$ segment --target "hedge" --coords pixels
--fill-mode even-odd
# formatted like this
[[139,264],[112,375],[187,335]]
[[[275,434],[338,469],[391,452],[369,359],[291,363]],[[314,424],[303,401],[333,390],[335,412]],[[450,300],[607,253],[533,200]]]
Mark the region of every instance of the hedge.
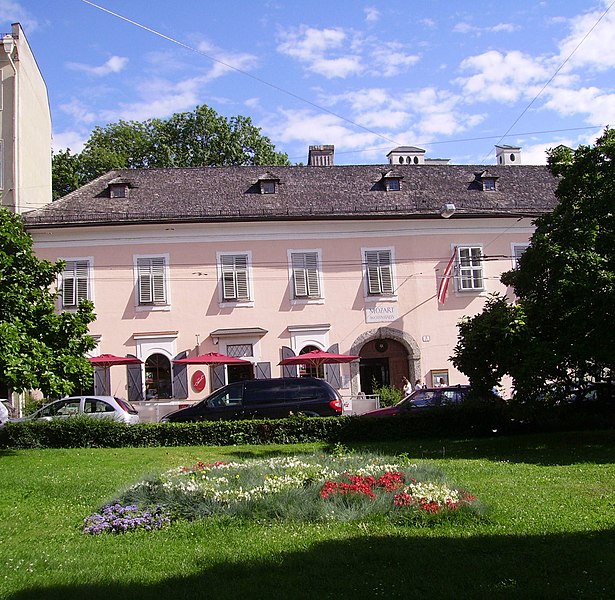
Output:
[[478,405],[468,404],[431,409],[401,417],[306,417],[298,416],[277,420],[206,421],[195,423],[143,423],[128,425],[104,419],[100,420],[82,417],[50,421],[28,421],[6,424],[0,431],[0,449],[103,447],[135,447],[213,445],[217,446],[301,443],[310,442],[347,443],[433,437],[477,437],[530,432],[583,429],[593,429],[615,427],[615,407],[573,406],[530,413],[517,413],[504,404]]

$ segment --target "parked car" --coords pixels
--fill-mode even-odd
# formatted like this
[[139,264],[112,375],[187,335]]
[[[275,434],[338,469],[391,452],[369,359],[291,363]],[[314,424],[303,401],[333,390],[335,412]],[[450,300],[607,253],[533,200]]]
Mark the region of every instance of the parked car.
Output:
[[0,427],[2,427],[9,419],[9,411],[6,405],[5,404],[5,400],[0,399]]
[[12,422],[41,419],[46,420],[59,419],[75,416],[85,416],[98,419],[103,418],[108,418],[125,423],[132,424],[139,422],[139,416],[137,410],[126,400],[111,396],[75,396],[65,398],[49,403],[28,416],[18,419],[12,419]]
[[293,414],[303,414],[309,416],[336,416],[342,414],[342,402],[340,394],[324,380],[310,377],[300,378],[288,378],[256,379],[232,383],[217,390],[197,404],[168,414],[161,418],[161,422],[171,422],[213,420],[227,420],[257,418],[283,418]]
[[460,403],[464,400],[470,390],[470,386],[466,385],[453,386],[433,388],[425,388],[417,390],[408,395],[395,405],[374,410],[362,414],[362,416],[394,416],[406,414],[430,408]]

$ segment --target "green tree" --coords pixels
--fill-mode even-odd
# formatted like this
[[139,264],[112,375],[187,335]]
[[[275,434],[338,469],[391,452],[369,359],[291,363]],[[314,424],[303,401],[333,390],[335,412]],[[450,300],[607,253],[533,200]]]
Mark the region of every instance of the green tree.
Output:
[[[502,274],[501,281],[514,289],[517,299],[515,310],[498,322],[493,312],[505,313],[501,302],[486,305],[485,313],[465,322],[452,361],[475,382],[484,378],[487,368],[472,363],[485,360],[485,356],[493,355],[493,369],[496,374],[508,373],[514,377],[516,389],[525,394],[547,386],[573,387],[588,380],[611,380],[615,366],[615,212],[615,131],[607,129],[594,146],[582,145],[575,151],[561,146],[549,151],[548,168],[559,180],[556,195],[559,201],[553,212],[538,218],[530,246],[520,259],[519,268]],[[504,347],[510,344],[515,350],[514,360],[507,363]],[[482,331],[481,318],[494,320],[492,331]],[[518,325],[510,331],[511,318],[521,315]],[[484,348],[480,354],[470,355],[480,346]]]
[[31,237],[24,230],[20,217],[0,207],[0,380],[9,388],[18,392],[30,389],[39,389],[47,396],[58,396],[69,394],[79,387],[90,387],[94,371],[84,354],[95,347],[95,341],[88,333],[88,325],[94,320],[93,305],[89,302],[82,302],[75,312],[56,313],[57,292],[52,291],[64,266],[61,261],[54,264],[48,261],[38,259],[33,253]]
[[245,165],[289,165],[287,154],[276,152],[272,143],[248,117],[239,116],[228,118],[222,116],[206,105],[199,105],[191,112],[177,113],[166,119],[150,119],[143,122],[123,121],[95,128],[80,154],[71,156],[69,151],[54,154],[52,167],[54,199],[79,187],[112,169],[121,168],[155,168]]

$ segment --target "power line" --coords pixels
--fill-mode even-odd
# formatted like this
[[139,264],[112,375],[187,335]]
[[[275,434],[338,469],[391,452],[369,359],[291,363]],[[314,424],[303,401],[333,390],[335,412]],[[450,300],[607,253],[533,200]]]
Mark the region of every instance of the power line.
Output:
[[269,82],[261,78],[212,56],[196,48],[131,19],[103,7],[88,0],[80,0],[83,2],[124,21],[191,51],[201,55],[228,68],[248,77],[260,83],[285,94],[309,105],[319,110],[327,113],[367,132],[377,136],[396,145],[400,143],[384,135],[357,123],[335,112],[330,110],[286,89]]
[[538,98],[551,83],[567,63],[589,36],[610,10],[615,4],[615,0],[611,3],[596,21],[562,63],[558,67],[548,81],[543,86],[512,124],[496,144],[500,143],[505,136],[506,138],[513,128],[521,119],[531,107]]

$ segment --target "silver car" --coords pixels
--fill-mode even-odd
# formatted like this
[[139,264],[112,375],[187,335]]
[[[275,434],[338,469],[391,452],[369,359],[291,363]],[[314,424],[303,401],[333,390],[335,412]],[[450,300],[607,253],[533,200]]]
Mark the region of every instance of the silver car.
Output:
[[130,424],[139,423],[139,416],[137,410],[126,400],[111,396],[74,396],[58,400],[44,406],[26,417],[10,420],[14,422],[36,419],[48,420],[76,416],[85,416],[98,419],[107,418]]

